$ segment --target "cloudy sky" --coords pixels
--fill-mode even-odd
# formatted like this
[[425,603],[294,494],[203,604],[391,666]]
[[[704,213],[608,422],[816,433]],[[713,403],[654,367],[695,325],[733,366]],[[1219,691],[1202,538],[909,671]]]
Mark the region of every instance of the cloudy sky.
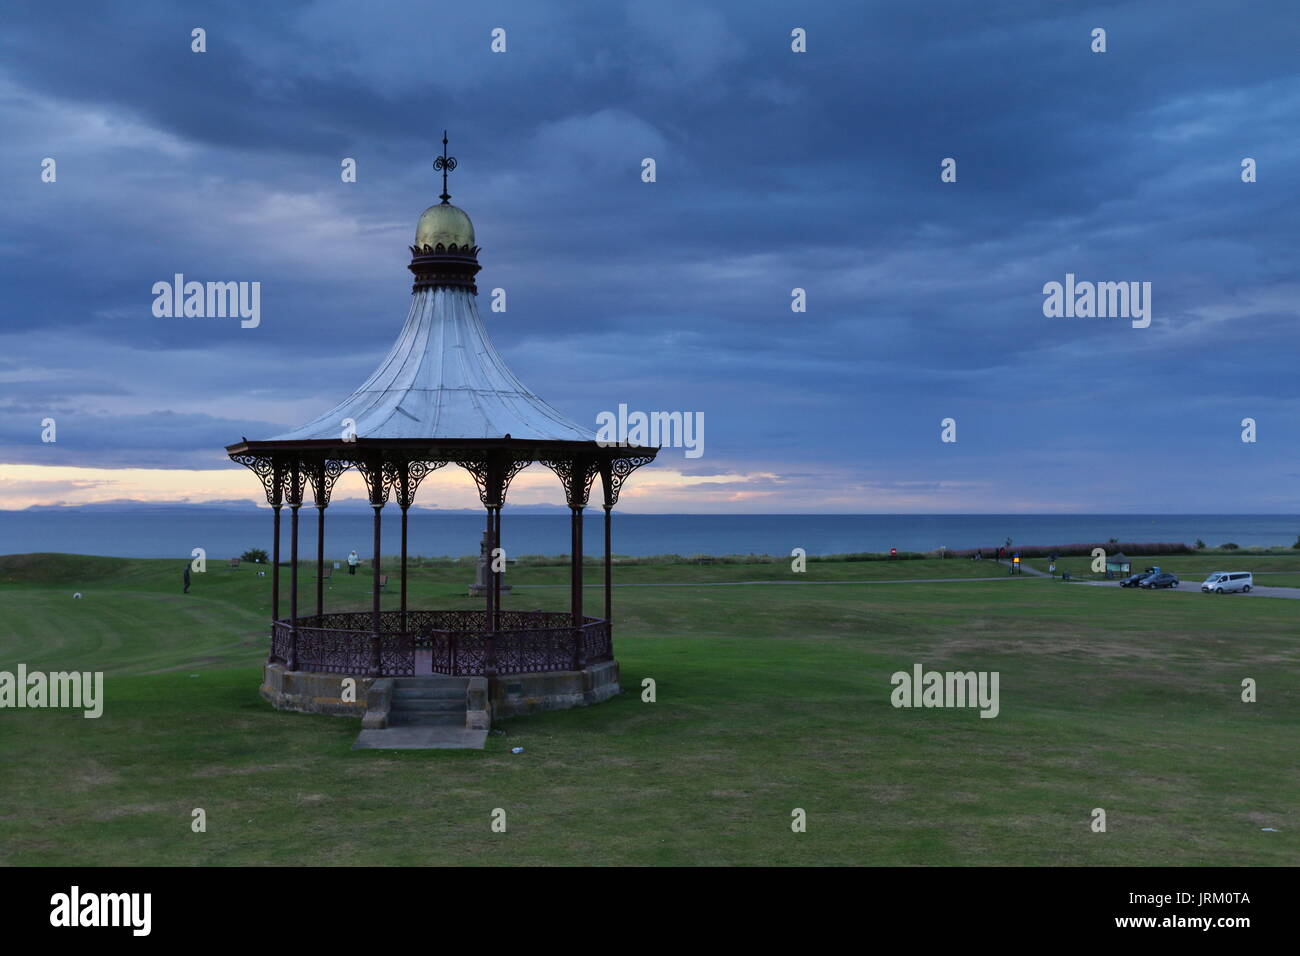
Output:
[[[224,457],[224,444],[274,434],[323,412],[363,381],[397,336],[409,303],[408,249],[418,215],[441,191],[430,163],[450,129],[453,200],[473,217],[482,251],[480,289],[507,289],[507,313],[482,312],[497,345],[522,381],[581,424],[614,407],[705,413],[705,456],[667,450],[629,485],[621,507],[640,512],[1293,512],[1300,508],[1297,227],[1300,216],[1300,14],[1293,3],[1186,0],[830,3],[323,3],[222,4],[198,14],[168,2],[6,4],[0,22],[0,508],[110,500],[257,500],[261,487]],[[1148,329],[1121,319],[1044,317],[1043,286],[1070,273],[1082,280],[1151,282],[1154,311]],[[173,277],[261,282],[262,320],[154,318],[151,287]],[[424,503],[463,508],[477,503],[469,477],[446,468],[423,486]],[[560,502],[554,478],[528,470],[514,486],[520,502]],[[358,182],[341,182],[342,158],[356,158]],[[957,182],[940,182],[943,158],[957,159]],[[192,28],[206,29],[207,53],[191,52]],[[642,158],[657,160],[657,182],[641,182]],[[57,420],[57,443],[41,442],[43,418]],[[807,53],[791,51],[792,29],[806,29]],[[955,419],[957,442],[941,442],[941,419]],[[1258,182],[1242,183],[1243,158],[1256,160]],[[807,290],[807,312],[791,311],[793,288]],[[1106,29],[1106,53],[1091,52],[1093,28]],[[506,30],[506,53],[491,52],[492,29]],[[1257,442],[1241,441],[1243,418],[1257,421]],[[44,158],[57,161],[57,182],[42,182]]]

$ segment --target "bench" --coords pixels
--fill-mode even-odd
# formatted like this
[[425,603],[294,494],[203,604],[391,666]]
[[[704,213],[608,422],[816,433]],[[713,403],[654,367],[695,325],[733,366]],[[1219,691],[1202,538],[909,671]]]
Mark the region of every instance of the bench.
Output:
[[326,566],[321,571],[321,579],[327,581],[331,581],[333,568],[332,566]]
[[240,558],[229,558],[229,569],[236,569],[240,566],[241,560]]

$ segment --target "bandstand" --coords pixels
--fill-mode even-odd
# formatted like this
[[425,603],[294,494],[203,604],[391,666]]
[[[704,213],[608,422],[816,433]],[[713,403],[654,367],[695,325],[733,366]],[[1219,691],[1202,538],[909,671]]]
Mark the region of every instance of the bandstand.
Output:
[[[493,347],[476,306],[479,249],[469,216],[448,201],[446,174],[456,166],[444,151],[434,165],[444,173],[441,201],[421,214],[408,268],[414,275],[410,311],[394,346],[367,381],[335,407],[302,426],[263,441],[243,440],[226,448],[231,459],[248,467],[262,482],[274,525],[271,576],[271,640],[262,695],[283,708],[342,714],[361,714],[382,727],[392,680],[427,675],[470,679],[482,706],[469,705],[470,712],[503,714],[597,702],[618,692],[611,626],[611,514],[627,476],[654,458],[658,449],[596,443],[594,433],[570,421],[519,382]],[[502,608],[500,562],[494,562],[481,610],[408,608],[407,567],[408,514],[424,478],[449,463],[471,475],[484,508],[489,548],[503,547],[502,510],[511,482],[522,469],[536,462],[558,477],[570,512],[570,611],[561,613]],[[362,477],[373,512],[373,578],[370,610],[327,610],[324,600],[326,512],[336,481],[351,468]],[[582,576],[584,512],[597,477],[604,523],[603,616],[586,615]],[[392,499],[401,513],[399,608],[381,610],[381,512]],[[314,598],[305,609],[300,586],[299,511],[306,503],[317,509]],[[287,589],[281,575],[281,526],[283,508],[289,508]],[[347,677],[359,688],[353,702],[342,687]]]

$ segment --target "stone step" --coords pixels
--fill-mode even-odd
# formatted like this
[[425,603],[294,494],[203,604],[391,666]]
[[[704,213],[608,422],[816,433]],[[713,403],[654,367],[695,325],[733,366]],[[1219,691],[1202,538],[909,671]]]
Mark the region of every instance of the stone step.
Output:
[[408,726],[392,728],[362,730],[353,747],[357,749],[483,749],[488,735],[488,730],[471,730],[463,727],[437,726],[428,727]]
[[434,726],[463,728],[466,722],[468,679],[438,675],[395,678],[388,722],[390,726],[411,727]]
[[408,713],[429,713],[466,712],[466,702],[462,699],[452,700],[393,700],[390,711],[400,711]]
[[463,702],[466,697],[466,688],[458,686],[422,686],[414,687],[394,686],[393,700],[448,700],[455,699]]
[[388,714],[388,726],[449,726],[464,727],[466,719],[464,711],[456,712],[449,712],[427,713],[393,710]]

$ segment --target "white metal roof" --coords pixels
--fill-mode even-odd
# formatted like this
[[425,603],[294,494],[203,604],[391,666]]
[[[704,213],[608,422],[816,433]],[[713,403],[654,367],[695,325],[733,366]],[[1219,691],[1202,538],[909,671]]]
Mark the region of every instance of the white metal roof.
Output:
[[594,433],[575,424],[532,392],[514,376],[491,343],[477,309],[474,294],[463,288],[440,287],[417,290],[404,326],[391,351],[368,380],[340,404],[302,426],[268,440],[276,441],[338,439],[344,431],[343,419],[354,419],[357,438],[511,438],[538,440],[592,441]]

